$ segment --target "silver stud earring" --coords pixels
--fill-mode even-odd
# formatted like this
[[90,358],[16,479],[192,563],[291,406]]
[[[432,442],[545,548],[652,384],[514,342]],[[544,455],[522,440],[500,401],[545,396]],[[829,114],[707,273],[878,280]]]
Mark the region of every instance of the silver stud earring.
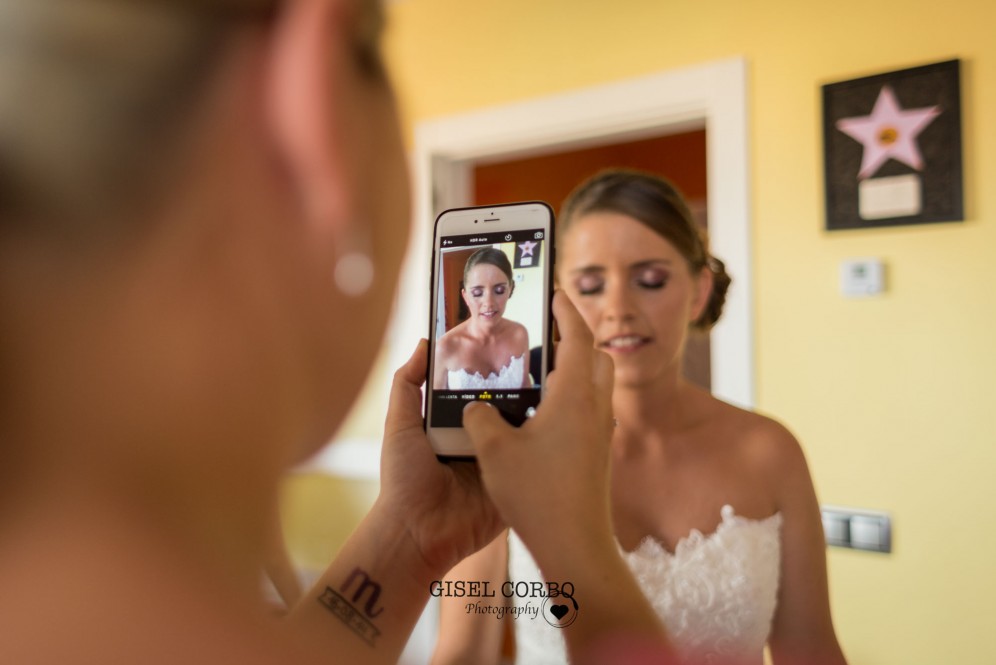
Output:
[[371,287],[374,279],[374,265],[370,257],[366,252],[354,249],[343,254],[337,258],[334,270],[334,280],[339,291],[345,295],[353,298],[357,298],[365,294]]

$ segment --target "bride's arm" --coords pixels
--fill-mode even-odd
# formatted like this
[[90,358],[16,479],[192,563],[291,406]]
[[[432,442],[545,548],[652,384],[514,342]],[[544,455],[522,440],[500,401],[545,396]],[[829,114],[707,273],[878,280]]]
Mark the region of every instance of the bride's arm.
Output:
[[782,553],[778,602],[769,643],[774,665],[845,665],[846,661],[836,637],[832,621],[829,600],[825,543],[819,505],[804,455],[796,439],[780,425],[769,421],[772,444],[776,452],[772,471],[779,480],[779,508],[782,514]]
[[523,357],[523,373],[522,388],[528,388],[532,386],[531,377],[529,373],[530,365],[530,359],[529,336],[528,331],[525,326],[516,322],[512,334],[512,348],[516,350],[512,354],[512,358]]
[[524,349],[523,354],[523,388],[527,388],[532,387],[532,383],[530,371],[530,351],[528,337],[528,332],[523,327],[524,335],[524,345],[520,348]]
[[448,362],[453,351],[452,347],[453,343],[449,336],[445,335],[435,343],[433,372],[432,379],[432,385],[435,390],[444,390],[448,388]]

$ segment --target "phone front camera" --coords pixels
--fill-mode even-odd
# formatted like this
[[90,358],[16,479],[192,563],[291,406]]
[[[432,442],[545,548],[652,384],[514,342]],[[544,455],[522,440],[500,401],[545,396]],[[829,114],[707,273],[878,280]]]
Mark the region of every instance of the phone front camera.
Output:
[[478,220],[476,219],[475,218],[474,223],[478,223]]

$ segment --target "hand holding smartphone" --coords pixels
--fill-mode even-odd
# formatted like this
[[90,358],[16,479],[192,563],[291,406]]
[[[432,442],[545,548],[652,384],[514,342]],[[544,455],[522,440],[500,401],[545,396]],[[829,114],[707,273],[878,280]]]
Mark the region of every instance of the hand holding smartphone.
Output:
[[438,216],[434,228],[429,346],[430,353],[425,410],[426,431],[436,453],[443,457],[473,457],[473,449],[462,427],[463,408],[472,401],[485,401],[494,406],[512,425],[520,425],[533,414],[542,396],[542,388],[552,359],[550,306],[553,281],[553,212],[548,205],[539,201],[448,210]]

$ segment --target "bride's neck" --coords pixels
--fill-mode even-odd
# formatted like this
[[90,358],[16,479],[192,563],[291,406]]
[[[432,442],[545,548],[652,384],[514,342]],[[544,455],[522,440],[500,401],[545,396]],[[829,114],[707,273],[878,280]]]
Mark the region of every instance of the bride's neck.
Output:
[[476,320],[472,320],[469,329],[470,335],[474,338],[483,342],[490,342],[495,340],[500,334],[503,327],[502,322],[492,325],[485,325],[479,324]]
[[670,435],[679,431],[684,427],[688,419],[687,403],[693,396],[694,389],[680,374],[672,377],[662,377],[650,383],[637,385],[615,385],[613,393],[613,413],[622,431],[631,433],[640,438],[645,438],[648,434],[655,433],[666,439]]

